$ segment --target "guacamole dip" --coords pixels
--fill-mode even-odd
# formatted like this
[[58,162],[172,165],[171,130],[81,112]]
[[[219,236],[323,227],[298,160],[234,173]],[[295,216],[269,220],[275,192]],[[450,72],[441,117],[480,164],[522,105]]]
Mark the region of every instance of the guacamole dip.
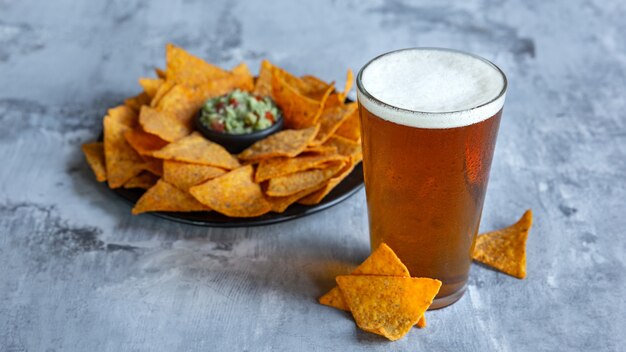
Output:
[[239,90],[235,90],[227,94],[207,100],[201,109],[200,116],[201,123],[210,129],[219,132],[234,134],[244,134],[265,129],[273,125],[280,116],[280,111],[271,98],[258,96]]

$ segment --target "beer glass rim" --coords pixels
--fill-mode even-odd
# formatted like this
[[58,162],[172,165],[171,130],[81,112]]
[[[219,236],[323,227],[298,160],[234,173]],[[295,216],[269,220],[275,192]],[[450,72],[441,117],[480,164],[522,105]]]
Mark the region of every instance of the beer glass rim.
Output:
[[[377,56],[367,62],[358,72],[356,81],[357,85],[357,93],[362,95],[380,108],[386,109],[394,113],[406,115],[418,116],[429,120],[427,126],[421,126],[419,120],[414,124],[409,127],[444,128],[461,127],[482,121],[496,114],[502,108],[506,94],[508,85],[508,81],[506,76],[502,70],[494,63],[478,55],[455,49],[435,47],[412,47],[390,51]],[[414,110],[394,106],[375,97],[366,90],[362,82],[362,77],[364,72],[370,64],[385,56],[395,54],[404,51],[440,51],[459,54],[471,57],[480,60],[493,68],[499,73],[503,80],[503,85],[501,90],[495,97],[484,103],[465,109],[437,112]],[[459,120],[460,123],[451,122],[452,114],[455,117],[466,115],[481,116],[481,118],[470,119],[469,123],[465,120]],[[491,105],[496,106],[495,111],[489,109]],[[484,115],[480,113],[484,110]]]

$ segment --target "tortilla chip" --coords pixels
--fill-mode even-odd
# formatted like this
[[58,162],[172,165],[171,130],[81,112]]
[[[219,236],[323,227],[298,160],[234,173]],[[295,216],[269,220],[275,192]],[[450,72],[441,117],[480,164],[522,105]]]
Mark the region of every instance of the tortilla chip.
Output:
[[529,231],[532,225],[532,212],[529,208],[516,223],[506,228],[480,235],[476,238],[475,247],[473,253],[473,259],[483,263],[500,271],[509,275],[522,279],[526,277],[526,243]]
[[360,125],[359,112],[356,108],[355,111],[343,121],[337,130],[335,131],[335,135],[339,136],[344,137],[351,140],[356,142],[360,141],[361,137]]
[[221,146],[206,139],[199,132],[193,132],[192,134],[176,142],[170,144],[160,150],[153,153],[154,157],[167,160],[174,160],[187,162],[218,167],[229,170],[234,169],[240,166],[239,162]]
[[[372,275],[389,276],[410,277],[409,271],[406,267],[393,251],[387,244],[382,243],[376,250],[372,252],[370,256],[351,273],[351,275]],[[335,287],[326,294],[319,298],[319,303],[333,307],[342,310],[349,310],[348,306],[344,302],[338,287]]]
[[190,127],[185,125],[174,117],[166,113],[160,112],[148,106],[143,106],[141,109],[139,120],[144,131],[155,135],[168,142],[173,142],[185,137],[191,133]]
[[328,93],[319,100],[315,100],[304,95],[291,85],[287,84],[280,74],[276,70],[272,76],[272,95],[276,103],[282,109],[285,128],[299,129],[309,127],[316,124],[322,111],[323,104],[331,91],[332,87],[327,91]]
[[188,191],[191,187],[220,176],[224,175],[226,171],[220,168],[205,165],[195,164],[166,160],[163,166],[163,179],[180,189]]
[[267,60],[263,60],[259,70],[259,74],[254,87],[253,93],[259,96],[266,97],[264,96],[272,97],[272,73],[273,65]]
[[141,172],[144,168],[145,164],[142,158],[126,141],[123,134],[131,128],[119,122],[111,116],[104,117],[104,148],[106,164],[106,172],[109,185],[110,188],[116,188],[120,187],[127,181]]
[[319,189],[321,186],[316,186],[308,189],[303,190],[299,192],[288,196],[282,197],[275,197],[267,196],[266,199],[271,205],[271,211],[278,213],[283,213],[289,206],[297,201],[302,198]]
[[191,122],[194,116],[198,111],[206,100],[199,90],[193,87],[189,87],[179,84],[170,89],[161,99],[156,106],[156,110],[174,117],[186,127],[191,128]]
[[331,93],[334,89],[334,83],[327,83],[318,78],[314,76],[308,75],[301,76],[301,80],[305,83],[303,87],[298,90],[306,96],[315,100],[321,100],[322,98],[329,89]]
[[107,115],[113,120],[123,125],[133,128],[137,126],[138,122],[138,118],[137,113],[133,109],[128,106],[124,105],[120,105],[115,107],[108,110]]
[[160,149],[169,143],[168,142],[155,135],[148,133],[144,131],[140,128],[134,128],[136,129],[129,130],[124,133],[124,136],[126,140],[136,152],[143,156],[150,156],[152,152]]
[[150,78],[140,78],[139,83],[142,87],[145,93],[152,99],[156,94],[160,87],[164,82],[164,80],[163,79],[155,78],[154,79]]
[[224,175],[208,181],[202,184],[190,188],[190,193],[202,203],[225,215],[233,217],[252,217],[259,216],[268,212],[271,210],[271,206],[264,198],[260,185],[254,182],[253,177],[253,165],[247,165],[231,171]]
[[301,153],[313,139],[319,130],[319,126],[316,125],[305,129],[295,130],[284,130],[269,136],[257,142],[239,154],[238,157],[243,160],[259,160],[274,157],[284,156],[289,157],[293,157]]
[[149,106],[154,108],[159,104],[161,100],[176,84],[174,81],[164,81],[164,83],[160,85],[157,91],[152,99]]
[[166,74],[165,70],[162,69],[157,67],[157,68],[154,69],[156,74],[158,78],[165,80],[166,78]]
[[351,89],[354,82],[354,75],[352,70],[350,69],[348,69],[346,76],[346,80],[342,94],[344,99],[349,93]]
[[98,182],[103,182],[107,180],[106,169],[104,151],[104,144],[101,142],[96,142],[92,143],[87,143],[82,145],[82,150],[84,154],[86,159],[95,175]]
[[142,159],[144,159],[144,165],[143,170],[149,171],[150,172],[156,175],[161,176],[163,175],[163,160],[159,159],[149,156],[142,156]]
[[337,148],[333,146],[329,146],[319,145],[317,146],[307,146],[300,155],[315,155],[313,154],[322,155],[333,154],[337,154]]
[[354,162],[350,162],[345,165],[340,171],[326,182],[320,189],[313,193],[297,201],[301,204],[306,205],[314,205],[320,202],[344,179],[352,172],[356,164]]
[[343,156],[349,157],[355,164],[362,160],[362,151],[361,144],[339,136],[333,134],[323,146],[331,146],[336,148],[338,153]]
[[132,210],[132,214],[136,215],[144,212],[155,211],[186,212],[199,211],[208,211],[211,209],[200,203],[188,193],[181,190],[163,180],[159,180],[154,186],[147,190],[137,202]]
[[306,189],[308,189],[322,185],[327,180],[337,173],[343,166],[344,162],[330,162],[332,163],[327,163],[328,167],[320,169],[314,169],[298,172],[283,176],[277,177],[270,179],[267,187],[266,194],[275,197],[282,197],[292,195]]
[[344,157],[337,155],[312,155],[298,156],[294,158],[283,157],[267,159],[262,160],[258,165],[255,176],[255,181],[259,183],[269,179],[290,174],[296,172],[314,168],[323,168],[327,166],[325,164],[331,161],[341,161],[346,159]]
[[155,185],[160,178],[156,175],[155,175],[150,172],[145,171],[127,181],[123,186],[125,188],[135,188],[148,189]]
[[198,111],[203,103],[207,100],[211,98],[223,95],[232,91],[235,89],[239,89],[245,91],[250,91],[253,86],[253,76],[238,74],[230,77],[211,81],[194,87],[195,91],[195,102],[198,103]]
[[329,139],[346,119],[352,115],[357,108],[357,103],[351,103],[349,104],[341,105],[324,110],[320,117],[320,129],[314,140],[311,143],[312,146],[321,145]]
[[349,308],[358,326],[363,330],[384,336],[392,341],[403,337],[420,320],[440,289],[441,281],[435,279],[385,276],[346,275],[348,276],[338,276],[336,280],[343,297]]
[[421,315],[423,316],[421,317],[416,325],[417,327],[421,329],[426,327],[427,325],[426,318],[425,320],[425,315]]
[[251,72],[248,66],[243,62],[241,62],[231,70],[233,76],[233,81],[236,82],[238,88],[245,91],[250,92],[254,89],[254,77]]
[[150,104],[151,98],[145,92],[141,92],[141,93],[133,97],[129,98],[124,101],[124,105],[129,108],[136,113],[140,112],[141,106],[148,105]]
[[212,65],[201,59],[170,43],[166,47],[166,70],[167,80],[169,80],[190,85],[202,84],[213,80],[228,77],[230,73],[216,66]]

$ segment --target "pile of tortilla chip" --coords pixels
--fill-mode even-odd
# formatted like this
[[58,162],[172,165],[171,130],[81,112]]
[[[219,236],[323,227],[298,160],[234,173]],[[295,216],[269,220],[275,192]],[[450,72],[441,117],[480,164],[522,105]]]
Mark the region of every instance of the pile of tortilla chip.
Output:
[[[346,103],[346,96],[352,87],[353,75],[349,70],[343,92],[335,92],[334,83],[327,83],[313,76],[296,77],[266,60],[262,62],[258,77],[254,77],[244,62],[229,71],[212,65],[169,43],[166,47],[166,70],[156,69],[156,78],[139,78],[142,93],[109,110],[103,121],[104,141],[84,144],[83,152],[99,182],[107,181],[110,188],[141,188],[146,190],[133,209],[133,214],[154,211],[215,211],[233,217],[255,217],[271,211],[282,213],[293,203],[308,205],[317,204],[352,171],[362,158],[357,103]],[[232,155],[220,145],[210,141],[194,129],[193,118],[207,99],[225,94],[235,89],[251,92],[260,96],[270,96],[283,111],[284,129],[256,143],[238,155]]]
[[335,279],[338,285],[318,299],[320,303],[335,308],[351,312],[358,326],[366,331],[381,335],[391,340],[396,340],[407,334],[414,325],[420,328],[427,326],[424,314],[439,291],[441,281],[428,278],[412,278],[407,269],[390,247],[383,243],[359,266],[349,275],[339,276]]

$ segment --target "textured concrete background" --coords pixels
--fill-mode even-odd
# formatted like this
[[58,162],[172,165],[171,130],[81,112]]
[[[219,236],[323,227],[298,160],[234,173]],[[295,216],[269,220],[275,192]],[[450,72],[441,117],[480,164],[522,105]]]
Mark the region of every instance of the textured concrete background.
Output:
[[[408,350],[485,351],[624,350],[626,343],[626,236],[626,185],[626,97],[626,4],[622,1],[523,2],[469,1],[453,3],[384,1],[259,1],[255,2],[213,1],[34,1],[0,0],[0,351],[359,351]],[[474,265],[467,295],[452,307],[428,313],[428,329],[415,329],[395,344],[356,329],[352,319],[344,313],[316,304],[315,299],[333,285],[334,275],[347,272],[368,255],[367,219],[363,192],[332,209],[301,220],[260,228],[212,229],[175,224],[149,215],[131,216],[129,206],[94,180],[78,147],[97,136],[105,109],[138,91],[137,77],[151,75],[152,65],[164,66],[164,43],[171,41],[219,65],[230,67],[243,59],[254,68],[265,57],[297,73],[309,73],[341,83],[346,67],[357,69],[372,56],[394,49],[413,46],[439,46],[471,51],[493,60],[509,75],[510,87],[494,161],[481,229],[488,230],[511,224],[527,208],[532,208],[537,218],[528,242],[528,278],[522,281]]]

